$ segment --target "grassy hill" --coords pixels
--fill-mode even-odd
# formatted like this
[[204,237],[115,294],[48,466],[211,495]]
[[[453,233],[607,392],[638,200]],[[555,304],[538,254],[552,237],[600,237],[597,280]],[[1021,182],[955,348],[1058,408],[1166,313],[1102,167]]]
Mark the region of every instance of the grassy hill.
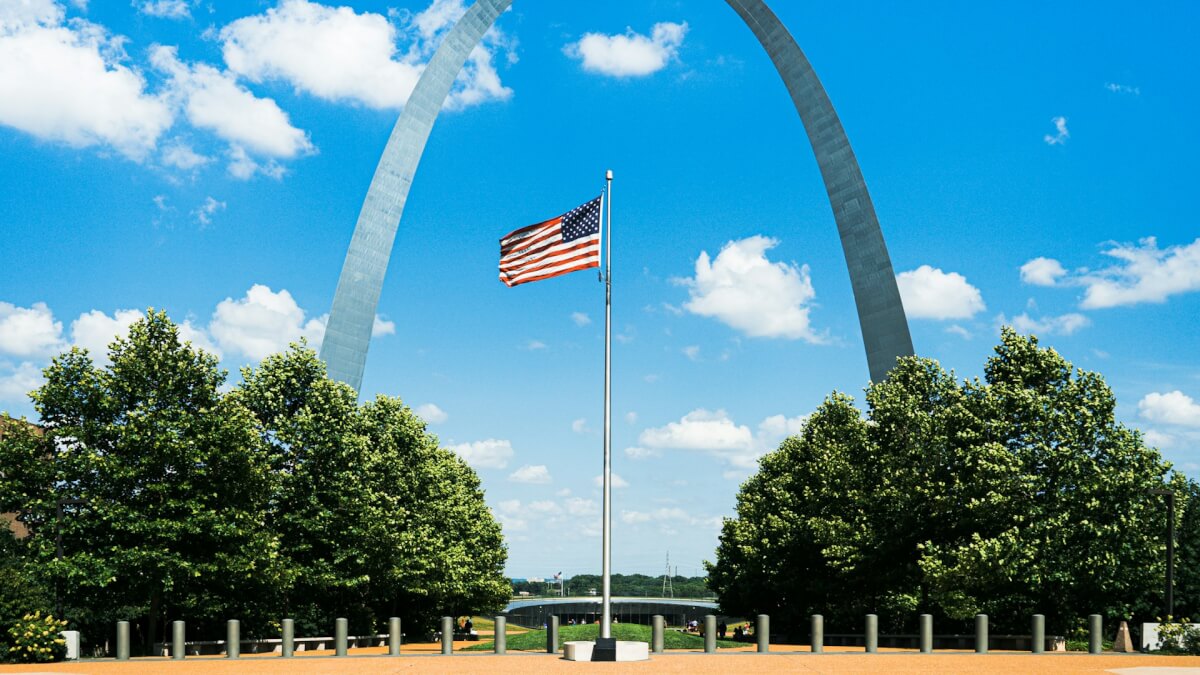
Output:
[[[544,651],[546,646],[546,630],[532,630],[519,635],[508,634],[507,649],[515,651]],[[617,624],[612,626],[612,637],[622,641],[637,641],[650,643],[652,630],[650,626],[631,624]],[[694,634],[687,634],[672,630],[667,630],[664,635],[664,648],[669,649],[687,649],[702,650],[704,646],[703,638]],[[559,630],[559,648],[566,641],[596,640],[600,629],[598,624],[587,625],[561,626]],[[490,641],[467,647],[466,651],[490,651],[494,649],[494,643]],[[746,644],[727,640],[717,640],[718,648],[738,647]]]

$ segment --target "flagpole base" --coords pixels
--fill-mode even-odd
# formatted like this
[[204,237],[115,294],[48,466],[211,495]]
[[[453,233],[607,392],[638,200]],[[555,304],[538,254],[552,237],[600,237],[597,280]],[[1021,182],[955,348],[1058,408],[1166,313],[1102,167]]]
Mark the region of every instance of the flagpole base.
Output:
[[630,641],[618,641],[613,638],[600,638],[595,641],[568,641],[563,644],[563,659],[569,661],[609,661],[624,662],[649,660],[649,646],[646,642]]

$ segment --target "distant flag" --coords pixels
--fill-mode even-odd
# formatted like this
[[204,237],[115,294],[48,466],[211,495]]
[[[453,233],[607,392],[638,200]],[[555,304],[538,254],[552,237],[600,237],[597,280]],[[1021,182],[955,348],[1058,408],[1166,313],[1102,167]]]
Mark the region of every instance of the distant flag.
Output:
[[600,266],[601,214],[602,195],[558,217],[513,231],[501,239],[501,255],[499,265],[499,279],[509,287],[557,276],[571,272]]

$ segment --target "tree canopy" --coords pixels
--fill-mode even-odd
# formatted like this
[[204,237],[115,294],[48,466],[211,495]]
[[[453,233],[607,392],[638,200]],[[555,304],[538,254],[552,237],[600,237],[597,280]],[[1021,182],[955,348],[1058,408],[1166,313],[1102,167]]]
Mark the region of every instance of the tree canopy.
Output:
[[[242,382],[229,389],[214,357],[185,343],[166,313],[151,311],[111,345],[106,365],[98,365],[86,351],[76,348],[57,357],[45,371],[46,383],[33,394],[43,433],[17,432],[0,436],[0,512],[18,512],[32,534],[18,546],[26,573],[59,587],[67,616],[100,641],[117,619],[133,620],[145,646],[163,637],[168,620],[187,619],[190,638],[220,637],[226,619],[239,618],[248,634],[273,634],[280,619],[294,616],[302,633],[328,634],[336,617],[350,617],[353,631],[376,631],[388,616],[402,616],[411,631],[433,626],[436,616],[498,609],[510,595],[502,570],[507,555],[499,526],[487,508],[477,474],[426,431],[424,422],[398,399],[382,396],[360,405],[352,388],[327,378],[323,362],[303,343],[243,371]],[[61,499],[78,500],[64,506],[62,560],[56,560],[56,510]]]
[[1030,614],[1046,614],[1049,629],[1067,632],[1091,612],[1118,618],[1159,614],[1165,568],[1164,505],[1152,490],[1176,489],[1186,507],[1188,484],[1134,431],[1115,421],[1113,394],[1099,374],[1078,370],[1052,349],[1039,348],[1037,340],[1006,329],[980,380],[960,382],[931,358],[902,358],[886,380],[867,388],[865,416],[845,394],[833,393],[812,415],[803,431],[763,458],[758,472],[741,486],[736,517],[724,522],[715,563],[709,563],[710,584],[720,597],[724,611],[735,614],[773,613],[795,631],[814,612],[855,627],[867,612],[880,615],[881,629],[911,630],[919,613],[933,613],[945,628],[964,628],[975,613],[986,613],[1001,631],[1027,632]]

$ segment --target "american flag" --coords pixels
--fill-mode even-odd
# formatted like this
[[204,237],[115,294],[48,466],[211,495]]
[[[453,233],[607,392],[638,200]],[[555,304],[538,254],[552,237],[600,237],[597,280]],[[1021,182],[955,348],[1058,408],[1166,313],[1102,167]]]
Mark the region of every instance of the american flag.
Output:
[[499,279],[509,287],[556,276],[583,269],[600,267],[600,250],[601,196],[590,201],[558,217],[513,231],[501,239],[501,255],[499,265]]

